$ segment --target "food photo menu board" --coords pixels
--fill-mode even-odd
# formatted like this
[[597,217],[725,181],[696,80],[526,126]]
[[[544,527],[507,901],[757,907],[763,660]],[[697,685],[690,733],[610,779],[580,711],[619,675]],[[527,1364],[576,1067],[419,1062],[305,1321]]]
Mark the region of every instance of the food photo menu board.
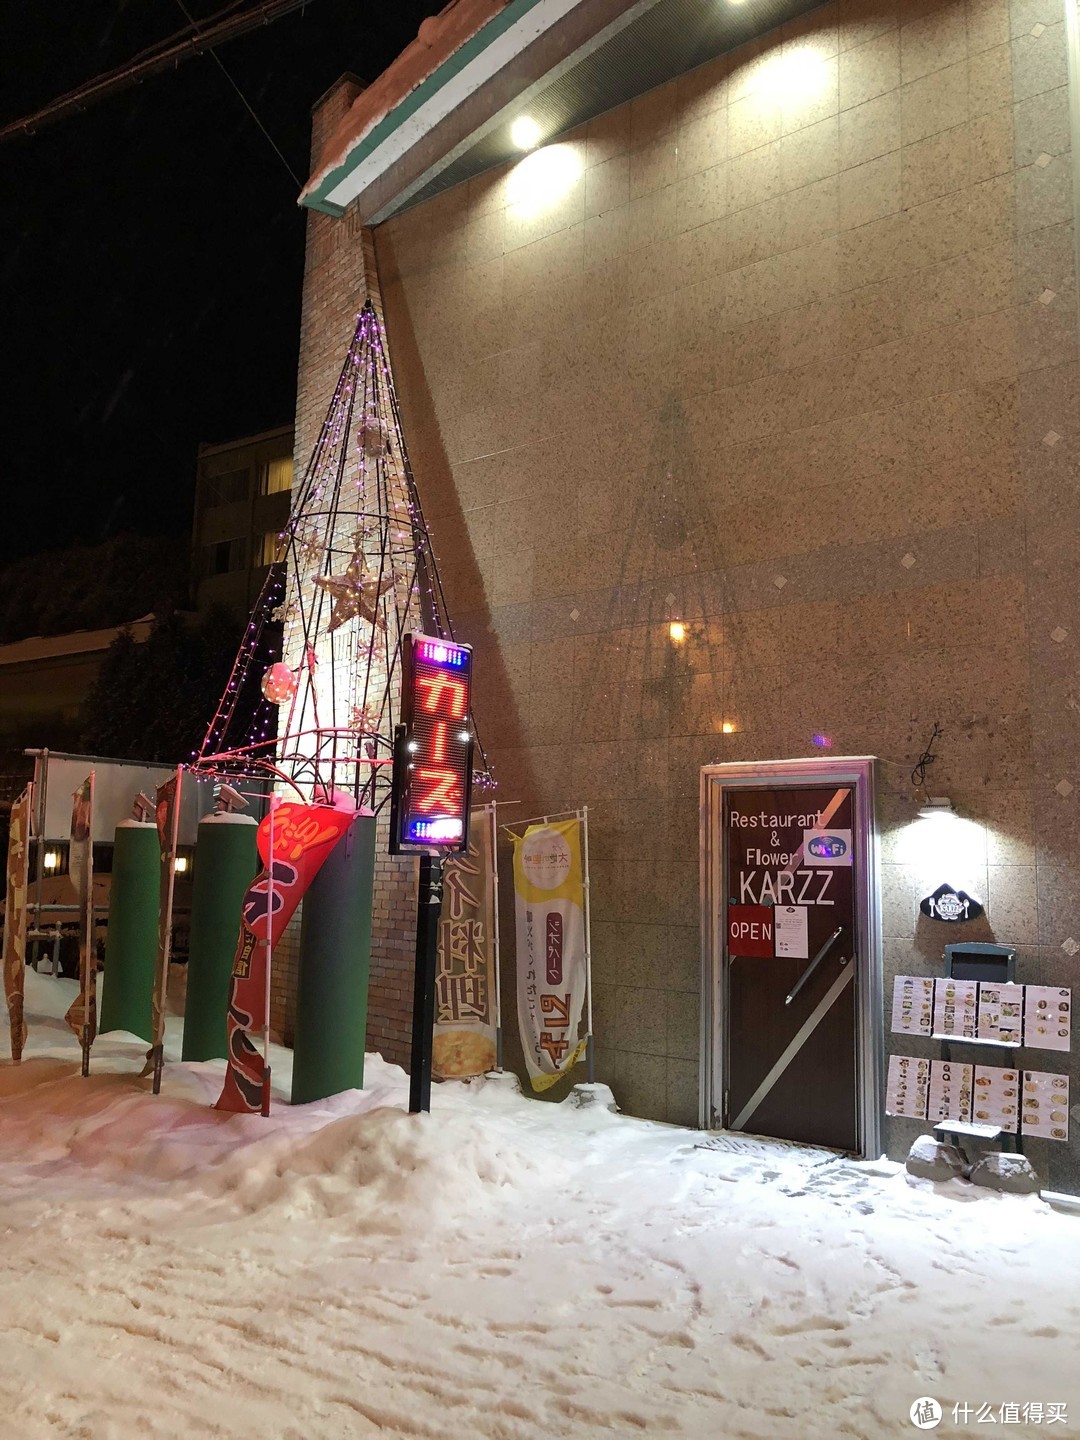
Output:
[[1023,1016],[1023,993],[1025,987],[1008,984],[987,984],[979,984],[978,1015],[978,1038],[1005,1044],[1020,1045],[1022,1038]]
[[935,982],[934,1015],[934,1033],[952,1035],[963,1038],[974,1038],[977,1032],[978,1000],[979,987],[977,982],[946,977]]
[[927,1118],[932,1122],[943,1120],[952,1120],[970,1124],[972,1116],[972,1102],[973,1066],[952,1061],[932,1061],[930,1067]]
[[893,1055],[889,1062],[886,1101],[886,1115],[927,1120],[936,1125],[944,1121],[994,1126],[1008,1133],[1016,1133],[1019,1126],[1023,1134],[1061,1141],[1068,1140],[1069,1104],[1069,1076],[1008,1068],[992,1067]]
[[1071,1039],[1071,991],[1065,987],[1024,986],[1025,996],[1024,1006],[1025,1014],[1025,1043],[1030,1047],[1069,1052]]
[[894,981],[892,1032],[932,1037],[970,1039],[1068,1052],[1071,1045],[1071,991],[1066,988],[967,981],[946,977],[934,979],[900,975]]
[[1069,1099],[1068,1076],[1022,1070],[1022,1134],[1063,1141],[1068,1139]]
[[974,1081],[973,1118],[977,1124],[996,1125],[1006,1132],[1013,1134],[1017,1132],[1020,1107],[1019,1091],[1020,1079],[1018,1070],[993,1067],[974,1066]]
[[886,1113],[890,1115],[926,1119],[930,1060],[919,1058],[894,1055],[889,1058],[886,1099]]
[[928,1038],[933,1030],[934,979],[925,977],[897,976],[894,982],[892,1029],[894,1033],[918,1034]]

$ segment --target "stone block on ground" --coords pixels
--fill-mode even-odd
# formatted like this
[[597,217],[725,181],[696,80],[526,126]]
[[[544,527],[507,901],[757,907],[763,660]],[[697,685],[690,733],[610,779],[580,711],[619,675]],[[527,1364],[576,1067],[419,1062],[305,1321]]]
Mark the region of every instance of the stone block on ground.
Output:
[[619,1109],[609,1085],[600,1083],[582,1083],[574,1086],[568,1098],[571,1105],[575,1108],[602,1108],[614,1113],[619,1113]]
[[1038,1193],[1040,1186],[1038,1177],[1027,1157],[1018,1154],[993,1152],[983,1155],[972,1168],[969,1177],[974,1184],[1003,1192],[1017,1194],[1027,1194]]
[[929,1135],[922,1135],[913,1142],[906,1161],[906,1169],[912,1175],[934,1181],[946,1181],[957,1178],[964,1178],[967,1172],[967,1165],[963,1156],[957,1147],[939,1142]]

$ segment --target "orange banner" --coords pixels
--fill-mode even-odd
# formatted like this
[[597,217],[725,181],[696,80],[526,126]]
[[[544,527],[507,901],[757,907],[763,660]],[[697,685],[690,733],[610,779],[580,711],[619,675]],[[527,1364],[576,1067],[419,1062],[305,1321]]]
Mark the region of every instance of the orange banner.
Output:
[[214,1108],[241,1113],[256,1113],[264,1108],[265,1063],[250,1034],[262,1029],[265,1017],[270,955],[320,867],[355,818],[352,811],[288,802],[276,806],[261,822],[256,840],[264,866],[249,888],[243,901],[238,942],[232,974],[227,1019],[228,1068],[223,1090]]

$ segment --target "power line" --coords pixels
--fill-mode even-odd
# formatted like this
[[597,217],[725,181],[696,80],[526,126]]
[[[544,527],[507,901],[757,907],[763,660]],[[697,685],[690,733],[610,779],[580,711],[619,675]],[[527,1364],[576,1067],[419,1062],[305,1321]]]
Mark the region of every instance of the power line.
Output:
[[241,0],[233,1],[202,24],[192,21],[188,26],[136,55],[133,59],[67,92],[31,113],[0,127],[0,141],[19,136],[33,135],[40,129],[64,118],[73,111],[81,112],[91,104],[130,87],[147,76],[177,65],[184,60],[207,51],[214,55],[213,47],[244,34],[260,25],[266,25],[309,4],[311,0],[264,0],[252,9],[236,13]]
[[[285,167],[298,190],[303,188],[303,183],[293,170],[289,162],[272,137],[237,83],[229,73],[214,49],[210,49],[209,53],[224,77],[239,98],[253,120]],[[200,36],[204,33],[199,24],[192,16],[182,0],[177,0],[178,6],[189,22]]]

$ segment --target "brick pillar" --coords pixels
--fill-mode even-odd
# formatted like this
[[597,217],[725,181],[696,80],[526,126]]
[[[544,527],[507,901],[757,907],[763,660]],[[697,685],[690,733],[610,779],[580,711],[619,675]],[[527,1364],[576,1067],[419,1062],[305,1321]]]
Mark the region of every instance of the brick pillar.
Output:
[[[296,416],[296,458],[301,471],[314,447],[362,303],[369,295],[380,319],[384,323],[373,235],[352,210],[338,218],[310,211],[308,215]],[[367,1049],[377,1051],[388,1061],[407,1065],[409,1059],[418,866],[415,859],[388,855],[388,817],[383,814],[378,829],[368,1019]],[[290,1045],[294,1027],[300,910],[276,951],[271,1000],[271,1028]],[[352,75],[343,76],[313,108],[312,159],[315,164],[330,136],[364,86]]]

